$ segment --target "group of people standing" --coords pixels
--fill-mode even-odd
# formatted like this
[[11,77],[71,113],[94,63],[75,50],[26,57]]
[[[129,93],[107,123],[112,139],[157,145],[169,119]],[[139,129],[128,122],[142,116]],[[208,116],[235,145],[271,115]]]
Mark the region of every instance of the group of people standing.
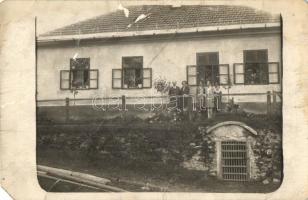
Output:
[[173,81],[171,86],[169,88],[169,93],[168,93],[170,97],[170,103],[174,105],[173,107],[181,110],[185,111],[187,110],[188,98],[187,100],[189,93],[190,95],[190,89],[188,85],[187,81],[182,81],[182,86],[181,88],[177,86],[177,82],[175,81]]
[[[199,111],[206,111],[207,115],[208,118],[212,118],[215,113],[216,112],[217,112],[220,106],[221,99],[221,95],[220,86],[217,84],[212,84],[209,80],[205,83],[201,80],[197,88],[197,101],[195,102]],[[177,82],[175,80],[169,88],[169,90],[170,104],[174,106],[173,107],[183,111],[187,111],[188,105],[188,99],[191,98],[190,92],[190,88],[188,85],[187,81],[182,81],[182,86],[181,88],[177,86]]]
[[202,81],[200,81],[197,90],[198,101],[199,109],[202,110],[206,110],[208,118],[212,118],[215,113],[219,110],[221,101],[221,95],[220,86],[216,83],[215,85],[209,81],[206,82],[206,84]]

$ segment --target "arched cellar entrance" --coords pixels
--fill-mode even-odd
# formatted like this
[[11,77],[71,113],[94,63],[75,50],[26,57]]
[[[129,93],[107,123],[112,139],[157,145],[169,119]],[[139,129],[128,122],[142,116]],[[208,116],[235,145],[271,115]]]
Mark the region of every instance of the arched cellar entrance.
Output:
[[209,150],[215,146],[215,147],[212,151],[210,150],[208,151],[212,152],[212,156],[210,155],[209,166],[209,170],[213,173],[220,179],[228,181],[248,181],[254,178],[254,174],[256,173],[256,167],[255,163],[254,154],[251,147],[254,142],[257,135],[256,131],[242,122],[230,121],[225,122],[219,123],[211,127],[206,130],[206,139],[213,147],[209,146]]

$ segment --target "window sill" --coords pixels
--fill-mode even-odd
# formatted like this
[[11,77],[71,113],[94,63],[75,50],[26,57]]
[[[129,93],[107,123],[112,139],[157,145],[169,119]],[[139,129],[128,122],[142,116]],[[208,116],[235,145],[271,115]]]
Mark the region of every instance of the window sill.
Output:
[[254,84],[240,83],[234,83],[234,85],[238,85],[251,86],[263,86],[277,84],[281,84],[278,82],[276,83],[272,83],[258,84]]
[[114,89],[129,90],[137,90],[146,89],[150,89],[153,87],[147,87],[137,88],[139,87],[133,88],[127,88],[121,87],[123,88],[111,88]]
[[96,90],[99,88],[71,88],[67,89],[59,89],[62,90],[77,90],[75,91],[82,90]]

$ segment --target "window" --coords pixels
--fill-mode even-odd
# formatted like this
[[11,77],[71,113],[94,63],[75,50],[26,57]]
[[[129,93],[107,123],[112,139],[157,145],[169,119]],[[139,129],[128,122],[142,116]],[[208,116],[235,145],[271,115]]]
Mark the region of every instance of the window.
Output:
[[78,58],[74,59],[70,59],[70,70],[61,70],[60,75],[60,88],[63,89],[97,89],[98,87],[98,70],[90,70],[90,58]]
[[268,62],[268,54],[267,50],[247,50],[245,51],[244,52],[244,62],[243,64],[239,63],[234,64],[234,83],[237,84],[242,84],[253,85],[260,84],[279,83],[279,64],[274,62]]
[[143,82],[142,78],[143,58],[144,57],[123,57],[122,59],[123,79],[123,87],[126,88],[142,88],[142,82]]
[[222,177],[224,180],[237,181],[245,181],[248,179],[247,158],[247,153],[246,142],[236,141],[222,141],[221,144],[221,154]]
[[244,56],[245,70],[244,68],[245,76],[245,84],[267,84],[268,82],[268,59],[267,50],[247,50],[249,51],[244,51]]
[[219,64],[219,54],[216,52],[211,52],[207,53],[197,53],[197,65],[195,66],[187,66],[187,78],[188,84],[192,86],[197,85],[199,85],[202,80],[203,83],[207,83],[208,81],[213,84],[221,84],[221,85],[230,83],[229,82],[229,65],[225,64]]
[[72,76],[71,81],[71,88],[81,89],[82,88],[87,88],[89,85],[89,75],[90,63],[90,59],[88,58],[77,58],[75,59],[70,59],[70,63],[71,75]]
[[134,57],[123,57],[122,60],[122,69],[113,69],[112,72],[112,87],[115,89],[132,89],[151,88],[152,86],[152,69],[150,68],[143,68],[143,57],[141,56],[138,56]]
[[202,80],[205,84],[208,80],[209,81],[213,84],[215,83],[219,83],[219,66],[218,68],[219,60],[218,53],[212,52],[210,53],[197,53],[197,78],[198,84]]

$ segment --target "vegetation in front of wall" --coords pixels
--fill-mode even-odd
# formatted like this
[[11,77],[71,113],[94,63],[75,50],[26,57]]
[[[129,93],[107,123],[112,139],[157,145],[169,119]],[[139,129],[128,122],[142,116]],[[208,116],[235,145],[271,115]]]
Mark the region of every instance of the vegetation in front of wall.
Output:
[[[235,119],[233,114],[232,116],[219,116],[214,120],[210,120],[205,123],[179,123],[175,122],[174,126],[161,126],[163,124],[158,124],[159,126],[143,126],[149,121],[139,119],[136,124],[135,118],[118,119],[117,124],[119,125],[111,128],[106,128],[105,123],[95,125],[91,124],[86,126],[77,125],[73,126],[50,126],[38,127],[38,148],[52,147],[53,148],[66,148],[83,152],[93,159],[100,156],[122,158],[132,162],[160,162],[180,166],[186,161],[192,158],[199,150],[200,154],[199,158],[213,159],[212,152],[215,148],[215,144],[206,138],[203,134],[204,127],[208,127],[217,123],[231,119],[245,122],[261,132],[257,138],[256,149],[256,154],[260,154],[260,160],[269,157],[262,154],[270,151],[276,156],[278,151],[281,146],[281,132],[276,121],[271,121],[256,117],[252,120],[243,116],[239,116]],[[147,120],[158,121],[165,121],[164,124],[173,118],[159,114]],[[260,167],[264,169],[268,162],[263,161],[266,163]],[[204,160],[205,164],[211,162],[211,160]],[[137,125],[141,123],[141,127]]]
[[[124,171],[128,168],[139,173],[145,173],[147,177],[159,177],[163,174],[172,171],[177,173],[172,174],[168,179],[181,182],[184,176],[189,180],[192,178],[189,174],[194,177],[195,181],[200,182],[216,179],[215,171],[209,165],[214,162],[215,143],[204,135],[204,130],[209,127],[217,123],[230,120],[243,122],[260,132],[254,147],[256,162],[259,169],[257,176],[260,183],[271,184],[281,180],[281,137],[280,118],[273,118],[269,119],[258,115],[248,115],[244,113],[233,113],[222,115],[216,115],[214,119],[202,120],[202,113],[199,121],[192,121],[186,120],[184,116],[179,113],[174,115],[163,113],[154,113],[149,117],[143,118],[134,116],[129,114],[101,122],[97,122],[82,124],[71,123],[70,125],[53,123],[50,124],[38,125],[37,134],[37,146],[40,158],[45,157],[43,151],[54,152],[63,151],[68,157],[65,162],[74,162],[79,157],[87,160],[82,160],[95,168],[97,162],[104,162],[107,160],[117,166],[117,170]],[[158,174],[147,174],[146,168],[157,166]],[[73,157],[69,157],[71,154],[78,155]],[[124,164],[118,164],[119,161],[126,163]]]
[[[250,115],[243,113],[239,114],[219,115],[212,119],[206,119],[206,117],[201,115],[193,121],[187,120],[185,115],[178,113],[163,113],[159,112],[143,119],[134,115],[119,116],[102,122],[94,122],[87,124],[70,124],[70,126],[54,123],[50,123],[38,126],[38,147],[51,146],[57,148],[62,148],[81,149],[90,155],[107,154],[116,154],[113,156],[122,156],[134,160],[139,158],[142,160],[146,159],[155,161],[161,159],[160,161],[167,162],[167,160],[177,160],[181,162],[196,153],[202,145],[206,148],[211,148],[210,144],[204,144],[199,130],[200,126],[205,127],[209,127],[217,123],[225,121],[238,121],[243,122],[257,130],[276,130],[275,132],[281,133],[280,123],[281,124],[280,118],[264,118],[264,116]],[[258,142],[262,145],[264,141]]]
[[282,141],[281,134],[277,134],[274,130],[264,129],[258,130],[258,137],[256,137],[256,141],[253,146],[253,150],[255,157],[258,171],[256,175],[258,180],[262,180],[265,185],[271,182],[275,182],[278,183],[282,181]]
[[38,130],[38,148],[50,148],[61,149],[66,148],[69,150],[78,150],[89,156],[89,158],[94,159],[98,157],[123,158],[130,162],[159,162],[177,165],[183,161],[183,156],[187,153],[189,154],[191,146],[189,145],[192,141],[194,137],[190,132],[180,131],[182,132],[175,132],[151,130],[146,131],[134,129],[135,130],[127,129],[103,130],[100,129],[95,132],[87,132],[69,129],[64,127],[48,129],[44,128]]

